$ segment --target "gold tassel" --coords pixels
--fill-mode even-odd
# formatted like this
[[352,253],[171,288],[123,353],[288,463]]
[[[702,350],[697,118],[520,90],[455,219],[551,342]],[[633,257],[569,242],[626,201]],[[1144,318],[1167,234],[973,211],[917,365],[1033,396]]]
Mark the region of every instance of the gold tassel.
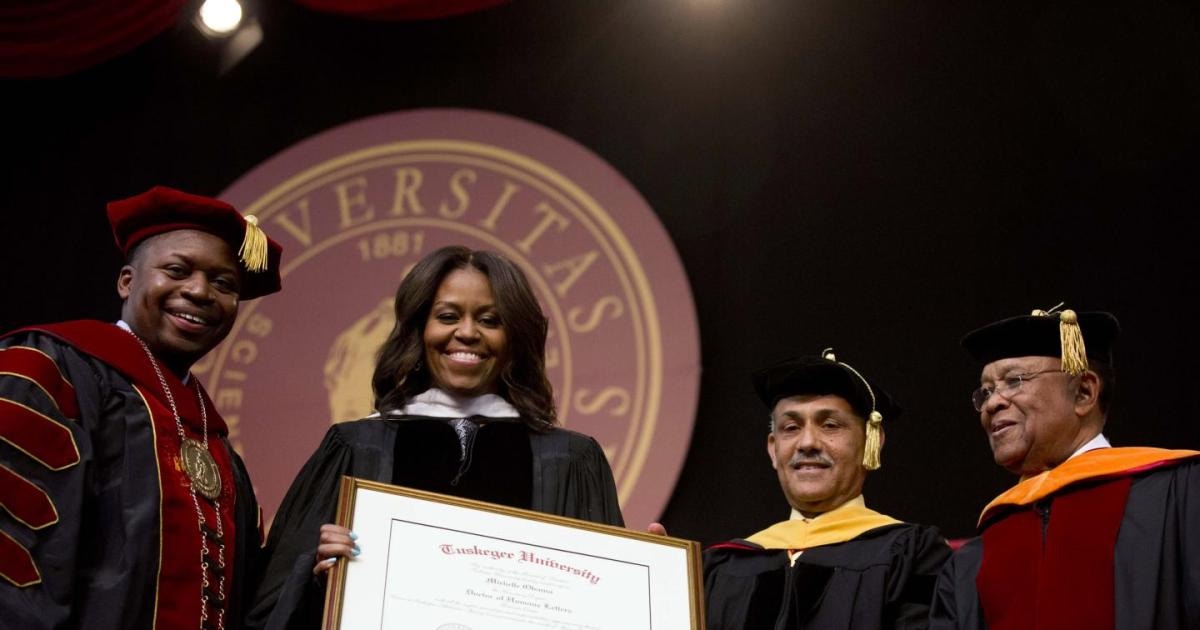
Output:
[[869,417],[866,429],[866,442],[864,450],[863,465],[867,470],[877,470],[881,465],[881,424],[883,419],[881,414],[877,411],[872,411]]
[[1077,315],[1073,310],[1068,309],[1061,312],[1059,316],[1060,322],[1061,361],[1063,372],[1072,375],[1079,375],[1088,369],[1087,356],[1081,329]]
[[248,270],[254,272],[261,272],[266,270],[268,265],[268,242],[264,232],[258,226],[258,218],[253,215],[246,215],[245,219],[246,225],[246,233],[238,254],[241,261]]
[[866,440],[863,458],[863,466],[868,470],[877,470],[881,465],[881,451],[882,445],[881,434],[882,414],[875,409],[876,402],[875,395],[868,382],[856,369],[845,363],[837,361],[833,348],[827,348],[821,354],[822,358],[834,362],[852,372],[865,386],[871,398],[872,409],[868,417],[866,428]]

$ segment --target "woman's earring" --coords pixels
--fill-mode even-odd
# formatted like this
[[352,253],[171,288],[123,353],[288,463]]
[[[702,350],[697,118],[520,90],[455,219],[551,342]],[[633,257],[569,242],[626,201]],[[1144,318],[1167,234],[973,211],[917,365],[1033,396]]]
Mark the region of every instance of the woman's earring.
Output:
[[413,373],[419,372],[422,370],[423,364],[421,360],[419,359],[416,363],[412,370]]

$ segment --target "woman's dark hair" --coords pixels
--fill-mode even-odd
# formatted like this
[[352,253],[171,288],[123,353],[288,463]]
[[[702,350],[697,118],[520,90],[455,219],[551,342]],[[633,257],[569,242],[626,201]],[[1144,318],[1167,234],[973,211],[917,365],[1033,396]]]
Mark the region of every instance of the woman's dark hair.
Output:
[[496,308],[507,337],[509,359],[501,370],[497,392],[517,409],[526,423],[535,430],[546,431],[557,423],[552,388],[545,373],[545,346],[548,322],[525,276],[511,261],[493,252],[472,250],[461,246],[448,246],[437,250],[420,260],[401,282],[394,300],[395,326],[381,348],[372,381],[376,410],[383,411],[400,408],[412,397],[432,387],[429,370],[419,368],[424,355],[423,332],[433,301],[442,282],[453,270],[474,269],[488,277]]

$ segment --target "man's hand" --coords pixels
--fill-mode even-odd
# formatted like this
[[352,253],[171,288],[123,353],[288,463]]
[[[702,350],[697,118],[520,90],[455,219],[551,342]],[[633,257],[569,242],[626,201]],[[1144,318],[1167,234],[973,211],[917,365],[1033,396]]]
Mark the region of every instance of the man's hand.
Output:
[[668,536],[665,528],[662,524],[657,522],[653,522],[648,525],[646,529],[647,533],[663,536]]

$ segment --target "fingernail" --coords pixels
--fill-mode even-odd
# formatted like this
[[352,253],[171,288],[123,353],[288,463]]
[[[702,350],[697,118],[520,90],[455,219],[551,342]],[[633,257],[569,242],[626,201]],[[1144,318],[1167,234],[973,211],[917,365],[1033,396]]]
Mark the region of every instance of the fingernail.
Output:
[[349,537],[353,540],[357,540],[358,538],[357,534],[352,531],[349,533]]
[[327,564],[332,565],[336,563],[338,559],[338,555],[333,557],[329,558],[324,561]]
[[352,551],[353,556],[359,556],[361,552],[361,550],[356,546]]

